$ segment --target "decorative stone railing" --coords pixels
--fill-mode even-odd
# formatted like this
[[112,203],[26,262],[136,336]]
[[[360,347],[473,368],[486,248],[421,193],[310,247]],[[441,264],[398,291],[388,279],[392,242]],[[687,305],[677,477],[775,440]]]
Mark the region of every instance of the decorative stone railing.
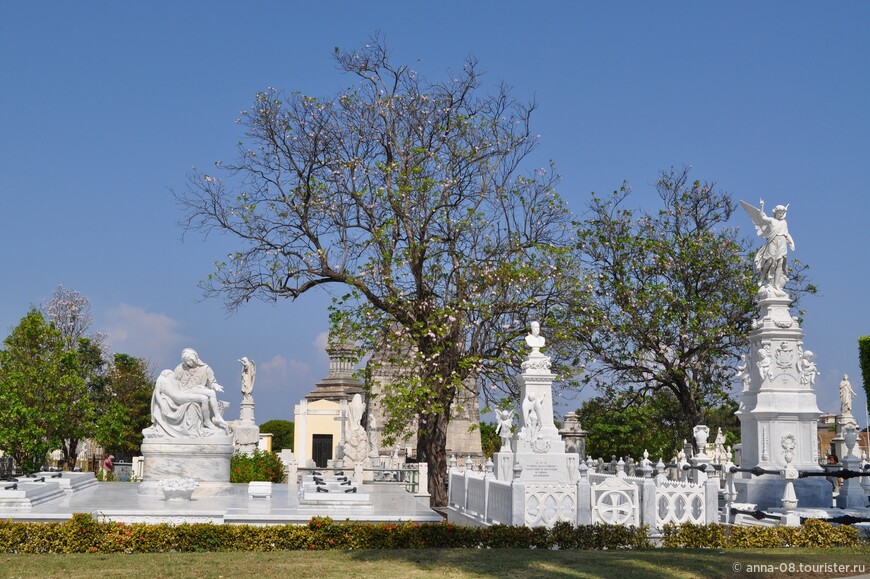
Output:
[[659,475],[653,478],[653,465],[646,459],[640,464],[644,477],[630,477],[624,474],[589,473],[586,465],[581,463],[576,472],[575,483],[559,484],[537,484],[517,479],[506,481],[496,479],[491,471],[481,472],[451,468],[449,475],[449,507],[470,521],[480,524],[506,524],[532,526],[552,526],[562,520],[576,525],[600,523],[628,525],[647,525],[655,535],[665,524],[691,522],[700,525],[719,521],[718,504],[719,480],[703,477],[699,483],[671,481],[664,476],[664,468],[658,468]]
[[706,488],[692,483],[677,481],[666,481],[656,485],[656,528],[662,528],[665,524],[674,523],[678,524],[685,523],[706,524],[705,499]]

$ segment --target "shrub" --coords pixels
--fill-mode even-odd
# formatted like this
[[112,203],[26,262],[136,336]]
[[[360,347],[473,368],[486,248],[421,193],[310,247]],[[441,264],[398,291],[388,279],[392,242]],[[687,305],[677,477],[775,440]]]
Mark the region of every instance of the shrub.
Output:
[[769,548],[792,547],[848,547],[857,546],[861,543],[859,530],[854,527],[845,525],[835,526],[821,520],[809,519],[800,527],[770,526],[752,526],[696,525],[688,523],[681,525],[665,525],[663,539],[663,547],[710,548]]
[[279,457],[274,453],[266,451],[255,450],[251,455],[237,453],[232,456],[230,468],[230,483],[247,483],[253,481],[263,481],[277,483],[282,483],[284,479],[284,467]]
[[[603,550],[627,548],[638,549],[651,547],[646,528],[605,525],[576,526],[560,522],[551,529],[496,525],[489,527],[464,527],[449,523],[390,522],[386,523],[336,522],[329,518],[316,517],[305,526],[295,525],[266,526],[195,524],[168,525],[130,524],[96,521],[88,514],[74,514],[71,520],[61,523],[33,523],[0,521],[0,553],[123,553],[318,550],[335,549],[501,548],[540,549],[544,548]],[[668,525],[664,533],[664,546],[729,548],[742,547],[838,547],[859,545],[859,533],[854,527],[844,526],[835,527],[821,521],[809,520],[801,527],[728,527],[721,525]]]
[[690,523],[679,525],[671,524],[665,525],[663,532],[663,546],[668,547],[693,548],[724,548],[726,544],[726,526],[718,524],[702,525]]

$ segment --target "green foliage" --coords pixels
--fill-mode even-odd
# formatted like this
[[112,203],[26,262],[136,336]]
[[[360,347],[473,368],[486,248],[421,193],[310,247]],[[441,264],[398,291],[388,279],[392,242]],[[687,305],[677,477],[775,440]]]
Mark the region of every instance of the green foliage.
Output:
[[[98,522],[89,514],[74,514],[71,520],[61,523],[39,523],[0,521],[0,553],[129,553],[251,551],[459,548],[579,549],[583,550],[652,549],[647,528],[607,525],[574,526],[568,523],[557,523],[552,529],[496,525],[489,527],[464,527],[449,523],[382,523],[338,522],[322,517],[312,518],[307,525],[256,526],[199,524],[159,525]],[[663,546],[670,548],[710,548],[714,549],[808,547],[815,548],[856,547],[861,544],[858,530],[851,526],[834,526],[819,520],[809,520],[800,527],[745,527],[718,525],[666,525],[663,536]]]
[[270,420],[259,426],[261,433],[272,433],[272,449],[275,451],[286,449],[291,451],[294,447],[294,422],[283,420]]
[[113,362],[100,389],[92,390],[96,414],[94,436],[97,441],[108,452],[118,455],[134,456],[140,453],[140,449],[143,438],[142,430],[150,425],[150,408],[153,383],[145,361],[125,354],[115,354]]
[[75,352],[77,358],[78,374],[84,382],[90,395],[79,399],[77,411],[67,416],[63,441],[62,450],[67,468],[73,468],[77,457],[79,440],[92,435],[94,428],[96,394],[104,388],[107,381],[106,371],[108,363],[104,358],[105,336],[101,334],[87,334],[92,324],[91,306],[89,300],[78,291],[66,289],[60,284],[43,306],[44,317],[60,332],[66,351]]
[[[588,431],[586,444],[587,454],[595,458],[601,457],[608,459],[614,455],[618,457],[630,456],[638,459],[646,449],[652,457],[661,457],[667,462],[682,446],[681,421],[675,419],[681,411],[681,406],[669,391],[660,391],[642,399],[632,399],[627,396],[618,394],[613,399],[600,396],[584,401],[577,413],[584,429]],[[727,400],[719,406],[705,409],[704,422],[714,434],[720,426],[726,438],[726,444],[732,445],[739,441],[739,421],[734,413],[737,409],[737,404]]]
[[84,381],[80,375],[76,353],[66,349],[61,333],[45,320],[42,314],[34,307],[4,341],[4,348],[0,354],[0,446],[27,472],[38,469],[43,463],[49,450],[61,447],[64,438],[81,435],[80,427],[91,411]]
[[98,481],[105,482],[113,482],[115,479],[115,473],[111,471],[107,471],[99,467],[95,473],[95,477]]
[[[674,414],[679,412],[679,405],[669,393],[663,392],[639,402],[633,402],[623,395],[611,399],[601,396],[586,400],[577,412],[578,418],[587,432],[586,451],[588,456],[607,459],[614,455],[618,457],[631,456],[635,458],[641,456],[644,450],[649,451],[652,457],[663,457],[666,461],[681,445],[683,437],[673,419]],[[654,424],[657,428],[649,428]]]
[[560,522],[555,524],[550,532],[553,545],[561,549],[603,550],[616,548],[647,549],[653,547],[648,535],[648,530],[647,526],[637,527],[598,524],[589,526],[575,526],[565,522]]
[[337,522],[325,517],[315,517],[306,525],[255,526],[241,525],[188,524],[170,525],[128,524],[96,521],[88,514],[75,514],[71,520],[63,523],[33,523],[0,521],[0,553],[144,553],[167,552],[262,551],[360,549],[489,548],[612,550],[617,549],[646,549],[651,547],[646,528],[599,525],[574,527],[566,523],[559,523],[553,529],[497,525],[483,528],[458,526],[452,523],[428,523],[400,522],[385,523]]
[[688,170],[663,172],[656,186],[662,205],[658,212],[633,211],[624,207],[631,190],[625,185],[608,199],[593,195],[586,221],[579,223],[577,257],[589,273],[566,318],[586,366],[583,381],[597,387],[606,399],[624,398],[631,405],[656,397],[668,400],[670,423],[676,425],[679,438],[688,437],[692,426],[703,422],[705,409],[721,405],[729,399],[734,364],[745,345],[753,313],[753,299],[756,289],[748,245],[727,223],[736,207],[729,194],[715,192],[712,184],[689,180]]
[[230,483],[247,483],[253,481],[261,481],[279,483],[284,481],[284,467],[279,457],[274,453],[257,449],[250,455],[239,453],[234,454],[231,459],[230,472]]
[[705,548],[760,548],[805,547],[825,548],[834,547],[855,547],[861,545],[860,532],[854,526],[844,525],[832,525],[822,520],[810,519],[798,527],[774,526],[728,526],[719,524],[699,525],[688,523],[680,525],[665,525],[662,543],[664,547]]
[[858,346],[859,344],[859,360],[862,376],[863,385],[865,393],[865,399],[867,403],[867,408],[870,409],[870,336],[859,337]]
[[496,425],[492,423],[488,423],[480,422],[479,425],[483,455],[488,458],[492,458],[493,454],[499,450],[501,446],[501,438],[496,432]]

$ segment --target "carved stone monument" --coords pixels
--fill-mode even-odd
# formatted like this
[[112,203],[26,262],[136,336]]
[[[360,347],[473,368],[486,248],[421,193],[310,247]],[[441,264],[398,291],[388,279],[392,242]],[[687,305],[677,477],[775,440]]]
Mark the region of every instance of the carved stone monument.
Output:
[[497,466],[499,479],[514,478],[513,472],[520,466],[519,480],[532,483],[565,484],[573,482],[568,462],[574,465],[574,471],[579,461],[579,455],[565,452],[565,445],[554,422],[552,388],[555,375],[550,372],[551,359],[540,351],[545,344],[545,338],[540,335],[539,322],[531,322],[531,332],[525,339],[531,350],[527,358],[521,365],[523,372],[517,379],[521,395],[519,429],[510,442],[512,454],[503,449],[493,457]]
[[[773,219],[765,215],[763,200],[759,209],[740,201],[754,222],[758,234],[765,237],[765,243],[755,257],[756,268],[762,273],[757,298],[761,313],[749,334],[749,350],[743,363],[737,370],[743,385],[742,399],[737,414],[741,423],[742,467],[785,470],[786,462],[778,442],[788,435],[794,438],[791,466],[799,471],[822,471],[818,459],[817,424],[820,415],[813,386],[817,372],[810,352],[803,349],[803,333],[798,320],[790,312],[791,299],[783,288],[787,280],[786,247],[795,248],[785,221],[787,206],[776,206]],[[786,481],[779,475],[752,476],[746,473],[735,482],[739,502],[757,504],[760,509],[780,507]],[[801,507],[831,507],[831,486],[819,477],[794,480],[794,490]]]
[[144,495],[163,495],[159,481],[178,479],[194,479],[200,484],[195,494],[202,496],[231,494],[230,477],[230,460],[234,449],[232,431],[221,415],[223,407],[216,394],[223,391],[210,367],[200,360],[194,349],[188,348],[182,351],[182,363],[174,370],[164,370],[157,379],[152,397],[152,425],[143,431],[144,438],[141,448],[144,459],[143,479],[138,492]]
[[525,338],[530,351],[522,366],[522,374],[516,378],[520,389],[520,412],[518,430],[507,444],[513,418],[513,412],[505,411],[499,413],[499,432],[503,442],[501,450],[494,455],[492,464],[487,465],[486,476],[492,476],[502,484],[508,483],[513,507],[512,524],[538,525],[551,526],[560,521],[576,522],[578,500],[578,468],[580,456],[575,449],[566,453],[566,445],[554,423],[552,386],[555,376],[550,370],[551,359],[540,351],[546,342],[540,331],[539,322],[531,322],[531,333]]

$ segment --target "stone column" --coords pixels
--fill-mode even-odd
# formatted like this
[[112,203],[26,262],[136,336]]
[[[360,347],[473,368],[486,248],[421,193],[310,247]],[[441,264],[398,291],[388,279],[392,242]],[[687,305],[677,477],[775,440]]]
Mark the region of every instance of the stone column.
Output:
[[651,463],[648,458],[648,453],[645,449],[644,456],[641,462],[641,468],[643,479],[641,505],[642,503],[641,523],[647,525],[653,534],[659,533],[656,527],[657,517],[656,490],[656,485],[655,481],[652,477],[653,468]]
[[590,525],[592,521],[591,510],[591,485],[588,476],[589,470],[587,464],[581,463],[578,469],[578,479],[576,484],[577,492],[577,513],[575,525]]

